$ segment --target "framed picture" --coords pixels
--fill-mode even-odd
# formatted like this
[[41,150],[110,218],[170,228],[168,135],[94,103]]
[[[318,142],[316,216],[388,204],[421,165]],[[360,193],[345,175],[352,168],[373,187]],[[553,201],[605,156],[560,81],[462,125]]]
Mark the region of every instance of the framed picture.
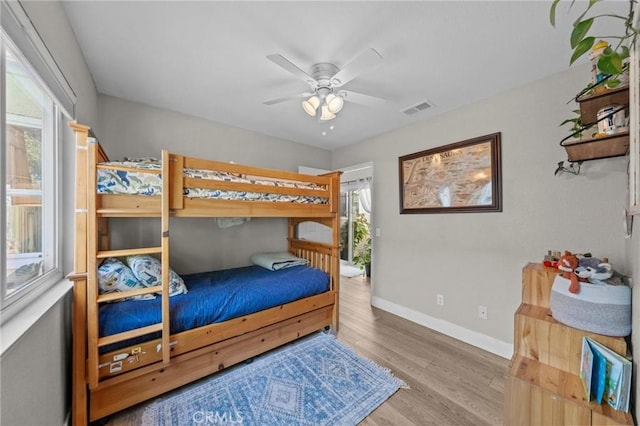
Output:
[[501,133],[495,133],[399,157],[400,209],[400,214],[425,213],[502,212],[501,153]]

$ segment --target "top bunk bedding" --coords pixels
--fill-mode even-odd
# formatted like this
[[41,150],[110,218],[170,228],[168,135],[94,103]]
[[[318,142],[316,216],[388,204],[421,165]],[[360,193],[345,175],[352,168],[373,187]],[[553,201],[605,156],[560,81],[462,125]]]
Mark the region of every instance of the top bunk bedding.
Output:
[[[298,266],[272,271],[256,265],[244,267],[186,275],[182,276],[189,293],[170,297],[170,330],[172,334],[239,317],[325,292],[330,290],[330,278],[324,271],[308,266]],[[104,304],[99,308],[99,335],[103,337],[158,323],[161,319],[161,297],[150,300],[133,300]],[[103,353],[133,344],[159,337],[159,334],[103,347],[101,351]]]
[[[192,187],[183,189],[183,195],[188,198],[199,198],[233,200],[309,204],[327,204],[330,200],[325,196],[286,194],[268,192],[269,187],[294,188],[315,191],[327,191],[325,185],[288,180],[259,177],[216,170],[204,170],[185,167],[183,171],[184,178],[202,179],[212,181],[257,185],[265,187],[265,192],[251,191],[241,191]],[[162,193],[161,163],[157,159],[145,158],[143,159],[101,163],[97,175],[97,190],[99,194],[118,194],[154,196]]]

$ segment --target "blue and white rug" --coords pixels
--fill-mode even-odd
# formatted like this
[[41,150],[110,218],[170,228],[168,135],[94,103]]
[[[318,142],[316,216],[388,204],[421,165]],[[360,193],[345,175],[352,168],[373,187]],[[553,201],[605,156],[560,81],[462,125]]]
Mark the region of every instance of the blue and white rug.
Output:
[[157,399],[145,407],[142,419],[144,425],[307,425],[355,425],[403,386],[404,382],[394,376],[391,372],[360,356],[333,336],[325,333],[319,333],[288,345],[257,358],[251,363],[231,369]]

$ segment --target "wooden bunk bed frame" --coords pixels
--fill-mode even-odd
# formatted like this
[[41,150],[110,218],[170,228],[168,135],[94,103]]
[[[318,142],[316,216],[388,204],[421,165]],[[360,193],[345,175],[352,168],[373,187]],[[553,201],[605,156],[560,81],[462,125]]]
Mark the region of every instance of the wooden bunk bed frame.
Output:
[[[339,209],[340,171],[316,177],[294,173],[191,158],[162,151],[162,196],[96,194],[96,171],[107,158],[87,126],[71,123],[76,139],[75,249],[74,272],[67,277],[73,281],[73,333],[72,424],[84,425],[280,346],[303,336],[330,326],[338,331],[339,260]],[[288,249],[292,254],[309,260],[310,266],[326,271],[330,278],[330,291],[245,316],[171,335],[169,329],[169,217],[284,217],[289,218],[288,233]],[[266,192],[263,185],[187,178],[182,175],[183,167],[220,171],[287,180],[313,182],[326,187],[326,191],[281,187],[271,187],[269,192],[293,195],[308,195],[328,197],[328,204],[311,204],[188,198],[183,196],[183,189],[190,187],[243,191]],[[162,262],[162,286],[120,293],[97,294],[97,268],[101,259],[132,254],[159,254]],[[162,323],[106,337],[98,337],[98,304],[152,292],[162,294]],[[111,250],[109,246],[109,222],[110,217],[160,217],[162,231],[160,247]],[[332,229],[332,243],[328,244],[296,239],[296,226],[305,221],[315,221]],[[99,347],[153,333],[161,332],[162,337],[101,355]]]

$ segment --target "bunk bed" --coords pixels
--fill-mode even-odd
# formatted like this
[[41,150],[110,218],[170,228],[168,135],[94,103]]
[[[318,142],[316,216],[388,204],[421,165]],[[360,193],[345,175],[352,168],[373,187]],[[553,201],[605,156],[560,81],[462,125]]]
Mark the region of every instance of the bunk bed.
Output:
[[[75,249],[74,272],[67,277],[73,281],[73,425],[86,424],[248,359],[303,336],[328,327],[338,329],[339,257],[339,207],[340,171],[314,176],[194,158],[163,151],[161,160],[149,166],[111,164],[87,126],[71,123],[76,143]],[[326,277],[326,283],[311,292],[289,297],[283,302],[225,316],[175,330],[174,299],[170,300],[169,217],[246,217],[271,217],[288,218],[288,253],[307,262],[308,267]],[[127,291],[101,294],[98,288],[98,271],[101,263],[108,259],[149,254],[160,259],[161,284]],[[109,218],[155,217],[161,220],[160,247],[111,249]],[[101,313],[114,306],[116,318],[121,306],[133,305],[128,299],[154,296],[155,319],[149,324],[128,327],[106,334],[100,324]],[[104,182],[110,172],[120,177],[146,175],[155,185],[152,189],[112,192]],[[332,243],[322,243],[298,239],[297,225],[310,220],[331,228]],[[250,283],[243,276],[235,279],[250,288]]]

